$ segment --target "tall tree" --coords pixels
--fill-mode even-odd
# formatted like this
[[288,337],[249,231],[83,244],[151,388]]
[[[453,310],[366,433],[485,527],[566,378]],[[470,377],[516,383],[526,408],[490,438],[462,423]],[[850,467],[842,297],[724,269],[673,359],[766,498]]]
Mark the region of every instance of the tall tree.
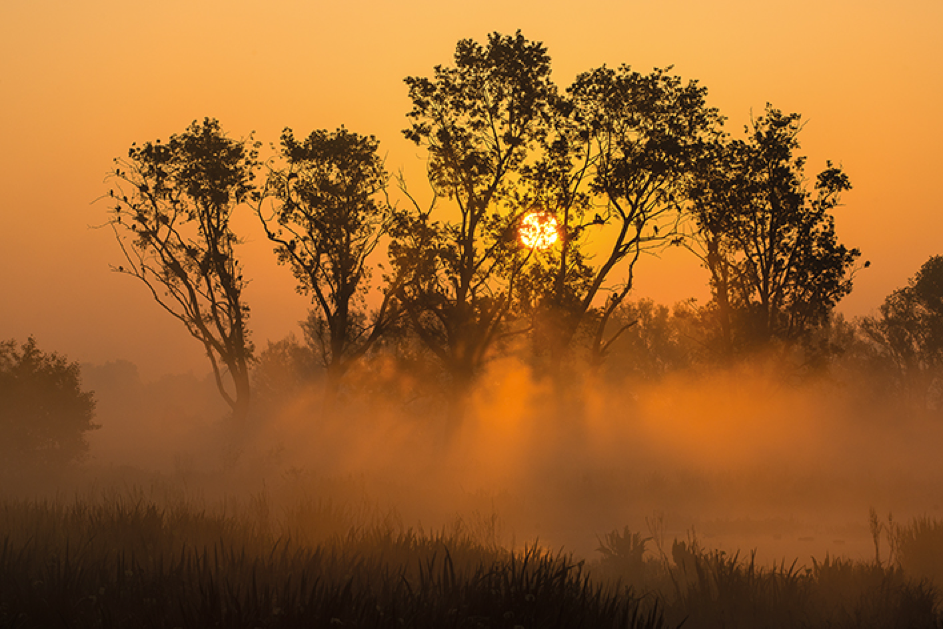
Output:
[[202,123],[194,121],[183,134],[172,135],[166,144],[159,140],[130,148],[126,159],[115,159],[116,168],[108,175],[115,185],[108,193],[114,203],[109,218],[126,263],[112,269],[137,278],[147,286],[158,305],[185,326],[190,335],[202,343],[211,364],[219,392],[231,409],[237,426],[243,426],[251,398],[249,368],[253,350],[247,325],[249,310],[242,297],[246,282],[234,250],[239,241],[229,224],[235,208],[255,195],[253,179],[257,164],[257,142],[227,138],[215,119],[206,118]]
[[372,314],[367,311],[365,297],[369,287],[370,269],[368,259],[390,227],[392,212],[385,195],[389,178],[377,151],[378,143],[374,137],[361,136],[341,128],[334,132],[316,130],[302,141],[296,140],[291,129],[284,130],[281,140],[283,166],[269,172],[265,196],[274,202],[271,218],[260,207],[259,214],[268,237],[275,243],[279,261],[290,265],[298,282],[299,293],[311,295],[315,307],[305,324],[305,334],[318,350],[333,385],[343,375],[352,362],[369,350],[396,315],[395,303],[391,302],[392,291],[387,291],[378,310]]
[[804,177],[805,157],[797,156],[800,115],[784,113],[768,105],[764,116],[754,121],[745,140],[717,140],[706,154],[689,190],[696,230],[693,248],[710,272],[714,306],[718,316],[722,349],[727,354],[749,347],[763,346],[773,340],[792,343],[804,340],[812,330],[825,323],[839,300],[851,291],[855,260],[861,255],[858,249],[848,248],[838,241],[832,211],[839,205],[841,193],[852,188],[846,173],[829,162],[817,176],[813,189],[808,191]]
[[[553,132],[546,138],[542,159],[525,170],[524,180],[534,198],[546,199],[558,216],[563,236],[543,298],[544,335],[557,364],[568,350],[578,330],[589,323],[592,330],[589,344],[592,363],[602,362],[613,342],[632,322],[621,324],[615,332],[606,331],[611,318],[633,287],[635,266],[642,255],[677,241],[683,188],[704,145],[717,135],[722,120],[717,111],[706,106],[706,90],[694,81],[686,82],[662,68],[645,75],[625,66],[615,69],[603,67],[580,75],[568,90],[568,98],[558,101]],[[601,262],[591,266],[580,250],[592,238],[602,248]],[[600,294],[608,292],[607,300],[599,304]]]
[[453,67],[435,66],[433,78],[411,77],[406,78],[413,107],[408,116],[414,123],[404,131],[407,138],[428,150],[428,176],[436,195],[454,203],[453,218],[432,219],[446,214],[434,202],[427,212],[418,208],[402,217],[390,252],[400,283],[397,294],[417,334],[443,364],[456,383],[468,383],[494,345],[508,314],[512,287],[502,281],[500,270],[505,260],[500,248],[517,226],[520,214],[501,204],[508,195],[508,187],[546,132],[550,103],[557,94],[550,77],[550,59],[542,43],[527,41],[519,32],[514,36],[490,35],[486,46],[467,39],[457,43]]

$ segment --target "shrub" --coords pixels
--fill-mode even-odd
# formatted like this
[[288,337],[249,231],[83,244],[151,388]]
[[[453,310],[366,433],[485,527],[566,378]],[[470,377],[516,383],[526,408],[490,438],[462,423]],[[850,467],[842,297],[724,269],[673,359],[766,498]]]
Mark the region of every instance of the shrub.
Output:
[[56,467],[83,459],[89,449],[85,433],[99,427],[93,423],[95,404],[92,392],[82,391],[79,366],[56,354],[41,351],[32,337],[20,347],[12,340],[0,342],[0,474],[22,476],[28,469]]

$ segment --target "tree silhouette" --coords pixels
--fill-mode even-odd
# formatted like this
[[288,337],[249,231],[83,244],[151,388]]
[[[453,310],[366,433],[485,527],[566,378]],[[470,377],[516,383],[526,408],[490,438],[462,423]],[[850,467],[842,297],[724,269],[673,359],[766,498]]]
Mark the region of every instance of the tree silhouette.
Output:
[[486,46],[465,39],[457,43],[454,67],[435,66],[433,78],[410,77],[406,79],[413,107],[407,116],[414,121],[404,132],[407,138],[428,149],[428,177],[438,198],[444,197],[455,203],[457,216],[434,220],[432,215],[447,217],[434,198],[431,208],[423,212],[417,204],[413,211],[401,215],[390,251],[399,284],[397,294],[416,333],[440,360],[456,384],[467,383],[484,361],[507,321],[513,287],[503,279],[502,266],[506,261],[502,247],[516,230],[521,213],[502,205],[510,184],[547,130],[549,104],[556,94],[550,78],[550,59],[541,43],[526,40],[519,32],[514,36],[490,35]]
[[333,386],[354,361],[370,349],[397,313],[388,290],[377,312],[371,314],[366,311],[365,296],[369,287],[370,270],[367,260],[389,229],[392,213],[385,195],[389,178],[377,153],[378,143],[374,137],[361,136],[341,128],[334,132],[314,131],[303,141],[296,140],[291,129],[284,130],[281,140],[283,166],[269,171],[265,198],[274,201],[273,214],[268,219],[260,206],[259,215],[268,237],[275,243],[279,262],[290,264],[298,283],[299,292],[312,296],[315,308],[304,325],[306,337],[317,347]]
[[44,353],[37,346],[32,336],[20,347],[12,340],[0,342],[0,462],[0,468],[15,475],[35,465],[45,468],[55,467],[82,460],[88,452],[86,433],[100,427],[93,422],[96,403],[91,392],[81,390],[80,366],[55,353]]
[[612,320],[626,330],[613,345],[606,362],[607,372],[618,377],[620,381],[633,380],[656,380],[666,375],[695,367],[698,356],[698,348],[688,331],[693,319],[685,301],[670,308],[647,299],[625,300],[613,313]]
[[838,242],[831,210],[838,206],[841,193],[852,188],[844,171],[830,163],[817,176],[813,191],[807,191],[804,176],[805,158],[794,155],[799,148],[800,115],[784,113],[768,105],[766,115],[754,121],[746,140],[716,140],[705,153],[689,191],[696,231],[692,247],[709,271],[722,351],[726,354],[779,341],[790,343],[804,340],[811,331],[826,322],[837,302],[851,291],[854,263],[861,253]]
[[877,347],[882,361],[895,366],[901,392],[912,402],[920,406],[935,405],[940,406],[941,399],[931,399],[934,394],[939,398],[943,374],[943,256],[932,256],[920,269],[905,287],[892,292],[880,307],[880,315],[876,317],[865,317],[861,322],[861,330]]
[[[705,105],[706,90],[693,81],[686,83],[663,68],[644,75],[625,65],[616,70],[604,67],[580,75],[568,90],[568,101],[557,109],[569,116],[566,123],[556,125],[553,141],[547,143],[544,171],[552,174],[536,181],[554,185],[565,236],[548,305],[554,323],[551,335],[562,357],[580,327],[589,320],[593,323],[590,345],[591,362],[598,365],[629,322],[607,336],[607,328],[612,316],[632,288],[635,266],[643,252],[655,250],[677,241],[683,187],[705,143],[716,135],[721,119],[717,111]],[[600,264],[588,267],[578,249],[579,236],[589,228],[605,243]],[[591,221],[586,218],[591,201],[601,204]],[[582,278],[572,284],[576,291],[567,287],[567,277]],[[610,292],[604,304],[597,304],[601,292]]]
[[246,284],[234,247],[240,242],[229,226],[234,209],[254,196],[253,174],[257,164],[257,142],[228,139],[216,120],[207,118],[201,123],[193,122],[183,134],[173,135],[167,143],[149,142],[139,147],[133,144],[126,159],[115,159],[116,168],[108,175],[116,187],[108,192],[114,202],[110,222],[127,263],[112,269],[137,278],[145,284],[158,304],[186,327],[189,334],[202,343],[211,364],[219,392],[232,410],[237,427],[243,425],[250,403],[249,365],[253,350],[247,325],[249,309],[241,297]]

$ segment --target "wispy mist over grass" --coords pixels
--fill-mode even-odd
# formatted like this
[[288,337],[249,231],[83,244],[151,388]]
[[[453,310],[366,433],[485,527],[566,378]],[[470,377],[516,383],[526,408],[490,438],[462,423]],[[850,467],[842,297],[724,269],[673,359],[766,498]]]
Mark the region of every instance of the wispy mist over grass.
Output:
[[439,382],[387,360],[362,364],[334,399],[326,402],[322,381],[270,380],[246,436],[233,439],[211,384],[191,377],[142,384],[126,366],[125,380],[87,370],[99,397],[101,430],[93,436],[90,464],[73,479],[97,477],[99,486],[115,481],[146,484],[155,471],[193,495],[216,498],[278,488],[285,506],[298,497],[313,497],[332,485],[345,488],[332,494],[337,503],[364,501],[398,515],[405,524],[436,528],[459,517],[499,520],[504,542],[540,539],[542,544],[591,557],[599,534],[625,526],[644,531],[646,518],[661,514],[673,535],[682,537],[692,528],[729,552],[756,548],[761,563],[829,554],[864,560],[872,555],[866,520],[869,507],[904,518],[939,514],[940,477],[934,443],[939,443],[943,426],[933,415],[907,413],[869,398],[867,389],[851,379],[797,377],[772,359],[745,361],[736,366],[697,372],[678,370],[657,378],[620,377],[604,370],[594,372],[575,365],[565,378],[541,377],[530,364],[510,358],[493,361],[464,401],[460,413]]
[[4,487],[2,570],[11,598],[4,621],[40,627],[55,610],[69,609],[73,618],[131,626],[138,613],[174,602],[162,618],[175,626],[197,626],[222,619],[276,627],[298,622],[392,623],[403,617],[408,626],[435,626],[457,614],[497,626],[552,626],[541,597],[554,600],[561,618],[596,616],[606,626],[714,626],[724,618],[776,626],[887,626],[932,626],[938,620],[935,564],[925,558],[943,556],[937,539],[940,480],[934,447],[943,428],[932,413],[900,413],[897,404],[878,404],[861,383],[840,375],[809,377],[769,358],[711,370],[677,370],[651,379],[574,366],[564,379],[544,376],[533,365],[510,357],[493,361],[459,404],[439,381],[392,360],[365,361],[332,396],[318,378],[297,380],[272,370],[248,431],[235,436],[210,382],[189,376],[143,383],[130,364],[85,369],[100,401],[101,430],[91,440],[90,460],[56,481]]

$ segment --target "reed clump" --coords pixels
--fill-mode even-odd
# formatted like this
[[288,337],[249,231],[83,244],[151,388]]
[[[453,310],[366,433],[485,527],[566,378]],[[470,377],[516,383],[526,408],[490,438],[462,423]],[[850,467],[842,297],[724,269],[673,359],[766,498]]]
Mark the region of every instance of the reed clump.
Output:
[[[821,562],[813,558],[809,567],[799,565],[798,561],[774,563],[770,566],[758,565],[754,552],[745,555],[704,548],[693,533],[684,541],[674,540],[669,551],[657,534],[646,538],[627,529],[607,534],[600,544],[601,557],[594,567],[596,576],[627,583],[636,592],[658,601],[668,624],[700,629],[742,627],[792,628],[797,627],[940,627],[942,623],[937,586],[920,574],[914,574],[897,562],[864,562],[826,556]],[[906,530],[920,538],[928,528],[925,523],[917,526]]]

